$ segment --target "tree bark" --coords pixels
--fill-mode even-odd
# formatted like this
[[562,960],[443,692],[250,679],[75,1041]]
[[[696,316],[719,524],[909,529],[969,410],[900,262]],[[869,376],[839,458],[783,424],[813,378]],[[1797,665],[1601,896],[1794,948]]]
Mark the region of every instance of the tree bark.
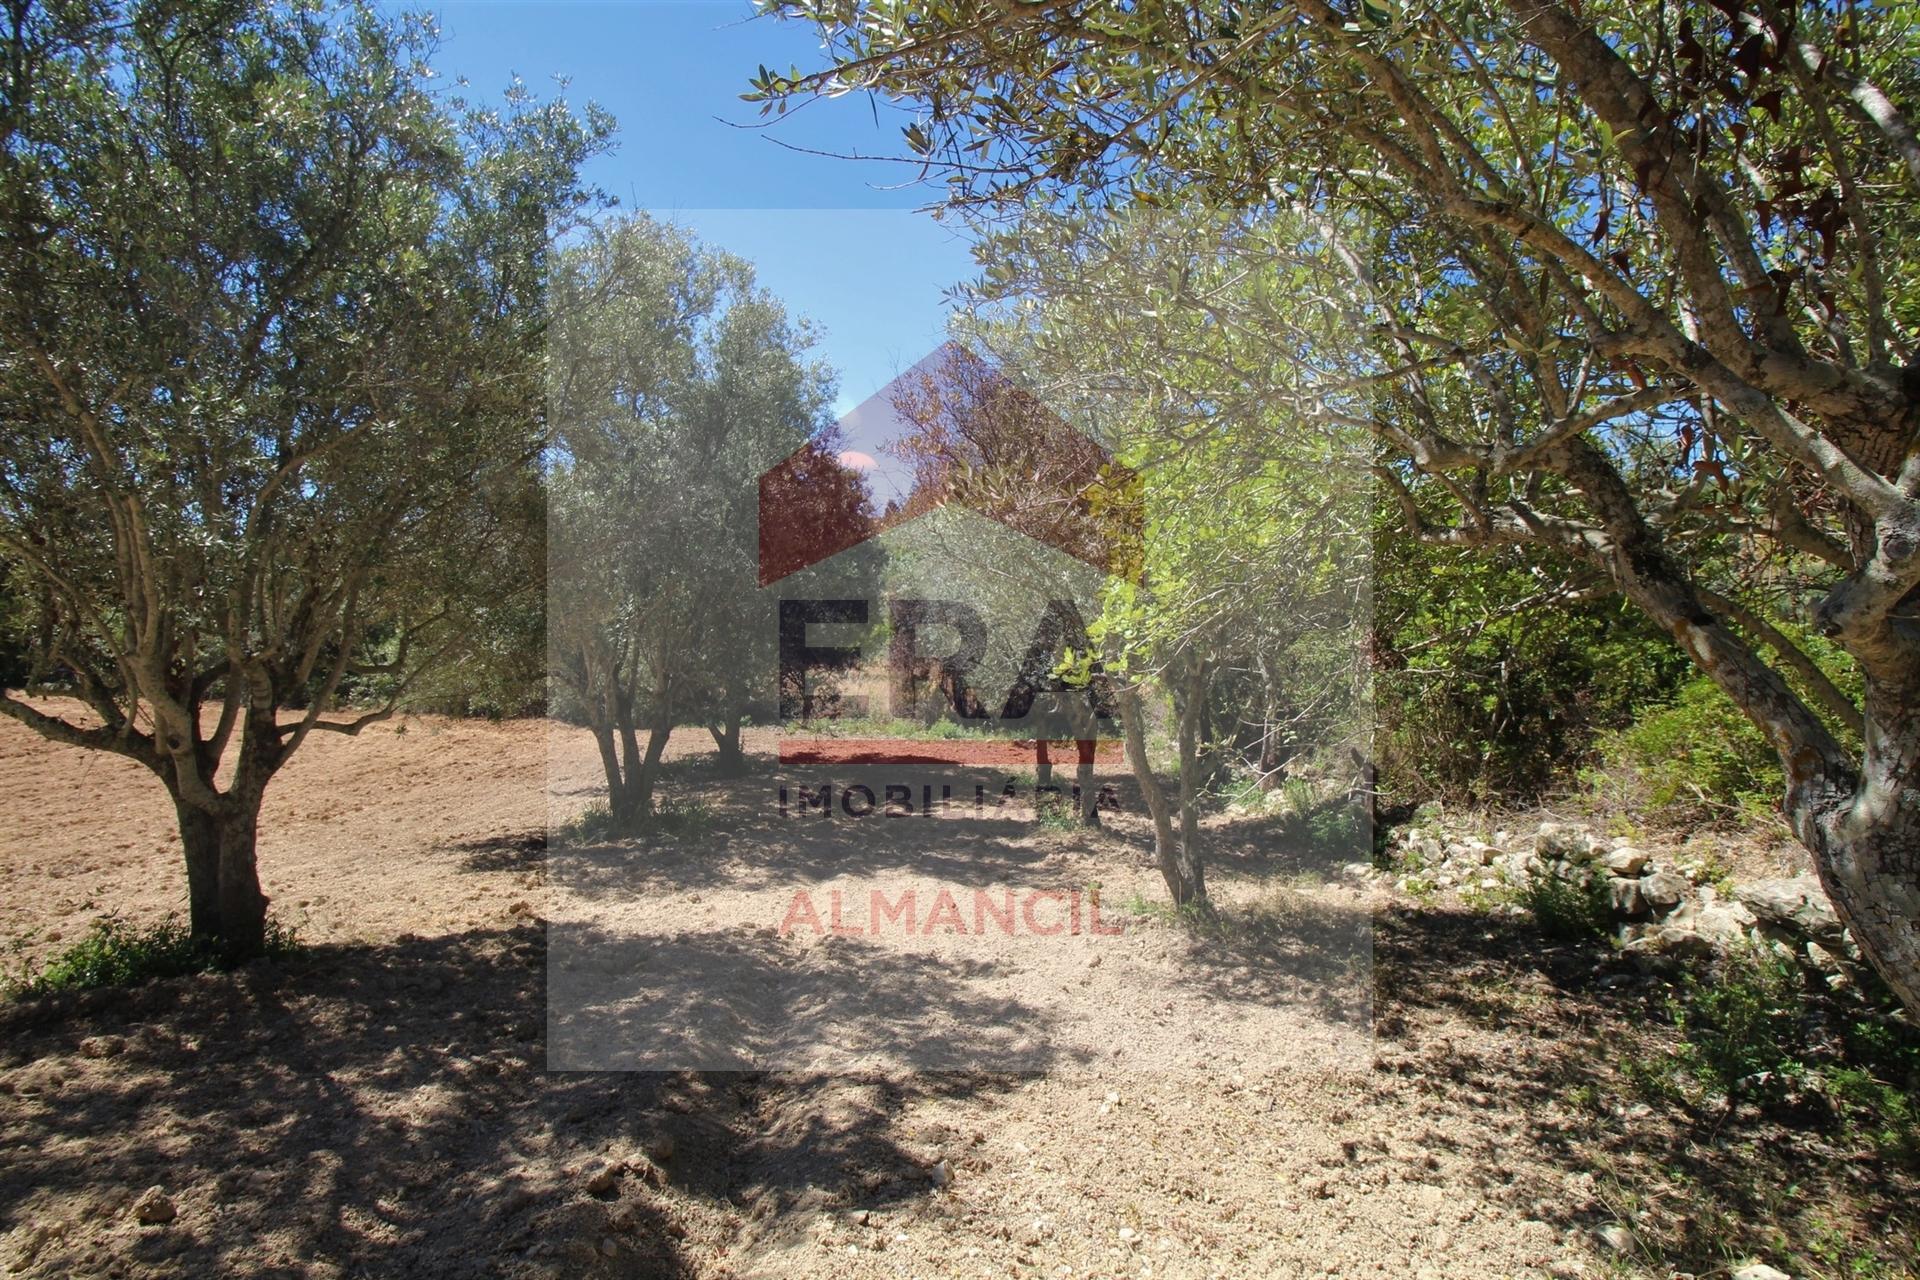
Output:
[[1167,797],[1152,769],[1146,752],[1143,712],[1137,690],[1119,691],[1117,698],[1123,728],[1128,759],[1153,825],[1155,858],[1176,907],[1185,907],[1190,903],[1203,908],[1207,906],[1206,892],[1197,847],[1184,844],[1176,838]]
[[1908,1011],[1920,1012],[1920,676],[1896,688],[1868,679],[1864,761],[1860,779],[1851,786],[1826,778],[1798,780],[1789,775],[1788,819],[1804,845],[1813,853],[1817,873],[1841,920],[1847,924],[1863,955]]
[[628,809],[625,779],[611,722],[596,718],[591,724],[607,784],[609,812],[618,820]]
[[258,955],[264,948],[268,901],[259,884],[256,856],[259,796],[229,795],[230,811],[217,815],[183,802],[175,802],[187,865],[191,933],[213,942],[227,959],[238,960]]
[[1180,828],[1180,845],[1183,869],[1196,898],[1205,901],[1204,868],[1199,850],[1198,793],[1203,780],[1199,746],[1200,725],[1204,718],[1207,680],[1204,669],[1196,664],[1188,680],[1187,695],[1178,708],[1177,739],[1179,768],[1178,785]]
[[175,806],[178,826],[184,847],[189,891],[189,910],[190,930],[195,936],[216,937],[220,934],[220,907],[219,884],[220,846],[218,830],[211,814],[175,796]]
[[1690,658],[1767,736],[1782,762],[1787,784],[1783,812],[1811,858],[1828,896],[1866,959],[1908,1010],[1920,1014],[1920,657],[1897,645],[1875,644],[1884,637],[1838,636],[1860,661],[1865,678],[1864,752],[1858,764],[1779,675],[1712,613],[1643,517],[1615,467],[1592,444],[1577,439],[1561,454],[1560,469],[1591,504],[1607,535],[1591,552],[1626,596],[1673,635]]
[[709,731],[715,742],[717,751],[717,770],[721,776],[736,777],[745,772],[745,759],[741,736],[741,715],[737,711],[730,714],[721,725],[709,726]]
[[649,728],[646,746],[639,763],[637,776],[632,781],[637,819],[642,822],[650,821],[654,814],[653,798],[664,750],[670,736],[672,726],[670,717],[660,714]]

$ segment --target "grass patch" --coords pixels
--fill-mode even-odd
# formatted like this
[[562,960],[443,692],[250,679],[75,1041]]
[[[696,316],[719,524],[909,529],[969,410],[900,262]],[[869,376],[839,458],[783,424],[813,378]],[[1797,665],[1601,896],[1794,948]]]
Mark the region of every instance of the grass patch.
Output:
[[697,797],[667,797],[657,804],[651,829],[659,834],[676,839],[699,839],[711,833],[715,823],[715,814],[711,805]]
[[590,805],[579,815],[552,832],[549,843],[558,848],[578,847],[607,843],[620,839],[626,834],[605,804],[597,803]]
[[[20,956],[25,940],[15,942],[16,971],[0,983],[0,994],[10,999],[38,998],[62,992],[137,985],[148,981],[232,968],[230,957],[216,941],[194,937],[186,924],[171,916],[155,925],[139,926],[111,914],[97,919],[86,934],[40,967]],[[288,958],[300,949],[295,928],[270,918],[267,922],[263,956],[274,959]]]
[[1041,829],[1061,833],[1071,833],[1083,830],[1076,804],[1071,794],[1058,794],[1048,793],[1035,796],[1036,823]]
[[710,833],[715,826],[715,812],[707,802],[697,797],[671,796],[657,799],[653,817],[636,825],[618,822],[605,804],[595,803],[553,832],[549,843],[560,848],[592,846],[647,836],[659,836],[674,839],[698,839]]

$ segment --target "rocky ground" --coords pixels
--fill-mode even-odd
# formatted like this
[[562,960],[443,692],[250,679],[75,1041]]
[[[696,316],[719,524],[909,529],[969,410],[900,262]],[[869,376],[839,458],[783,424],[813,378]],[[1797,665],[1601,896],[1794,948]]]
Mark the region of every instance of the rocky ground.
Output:
[[[294,958],[220,974],[16,1004],[0,1014],[0,1265],[33,1276],[1579,1276],[1652,1275],[1911,1276],[1913,1169],[1873,1154],[1823,1116],[1708,1107],[1642,1090],[1636,1071],[1673,1054],[1675,1033],[1662,1014],[1672,975],[1603,943],[1546,937],[1525,917],[1446,888],[1303,866],[1287,822],[1244,814],[1212,824],[1222,921],[1198,930],[1159,911],[1141,823],[1123,811],[1098,835],[1058,829],[1017,805],[983,819],[939,818],[847,851],[798,839],[773,802],[774,766],[747,780],[713,779],[690,737],[668,786],[682,835],[628,846],[615,924],[654,943],[683,928],[790,990],[910,976],[939,996],[1027,1008],[1051,1056],[1016,1070],[987,1053],[928,1070],[885,1044],[829,1073],[774,1057],[751,1070],[550,1071],[549,921],[575,909],[545,834],[592,798],[592,744],[536,723],[498,726],[419,719],[312,746],[273,787],[261,853],[267,890],[310,945]],[[105,910],[145,923],[178,909],[182,894],[164,795],[139,769],[46,746],[0,724],[7,882],[0,923],[22,962],[56,953]],[[853,872],[864,878],[1101,887],[1127,927],[1089,950],[954,952],[955,939],[817,938],[766,913],[798,877],[822,886]],[[1370,1035],[1357,1062],[1337,1053],[1344,1014],[1317,1025],[1299,979],[1301,939],[1361,911],[1371,923]],[[1229,1050],[1148,1067],[1127,1048],[1175,1041],[1153,1002],[1203,984],[1224,1008],[1277,1019]],[[1650,867],[1685,853],[1651,848]]]
[[[1512,826],[1444,816],[1430,809],[1424,819],[1391,831],[1384,867],[1375,872],[1401,892],[1423,898],[1445,893],[1508,917],[1527,916],[1529,894],[1563,892],[1570,906],[1591,907],[1600,922],[1611,929],[1622,954],[1639,959],[1648,970],[1671,970],[1673,960],[1704,959],[1761,947],[1810,969],[1831,988],[1842,991],[1864,976],[1860,953],[1798,848],[1775,848],[1771,854],[1709,837],[1652,852],[1633,837],[1600,835],[1592,824],[1551,819]],[[1795,874],[1772,874],[1784,862]]]

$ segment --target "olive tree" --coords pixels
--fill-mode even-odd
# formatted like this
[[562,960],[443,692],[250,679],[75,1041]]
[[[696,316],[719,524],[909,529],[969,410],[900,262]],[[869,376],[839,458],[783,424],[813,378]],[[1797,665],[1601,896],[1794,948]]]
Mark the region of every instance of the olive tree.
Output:
[[551,672],[596,737],[606,778],[611,816],[623,827],[649,820],[663,752],[674,727],[692,724],[710,729],[726,772],[742,768],[741,720],[775,703],[777,625],[773,597],[759,587],[759,475],[810,441],[832,467],[829,372],[808,358],[813,333],[755,283],[749,264],[701,246],[681,230],[639,215],[600,228],[560,254],[552,286],[555,321],[550,368],[550,412],[554,430],[548,515],[548,653]]
[[[1293,250],[1341,273],[1343,297],[1312,291],[1264,310],[1276,363],[1303,347],[1326,354],[1335,330],[1305,333],[1308,313],[1338,318],[1349,355],[1296,382],[1302,405],[1376,433],[1381,479],[1417,537],[1464,546],[1530,545],[1586,565],[1653,620],[1762,729],[1785,765],[1784,812],[1865,954],[1909,1009],[1920,1009],[1920,478],[1914,214],[1920,183],[1920,136],[1899,103],[1915,89],[1916,25],[1911,7],[1753,0],[1686,0],[1657,7],[1596,0],[1299,0],[1194,4],[963,0],[797,0],[768,6],[821,24],[835,65],[814,75],[761,73],[760,97],[865,89],[907,100],[917,111],[906,144],[962,201],[984,209],[1206,200],[1228,211],[1290,211],[1318,224]],[[1864,693],[1856,704],[1777,625],[1802,614],[1852,659]],[[1690,551],[1699,537],[1732,534],[1763,571],[1737,581],[1712,581]]]
[[[75,694],[85,710],[0,692],[0,710],[59,743],[121,754],[153,771],[173,799],[184,843],[192,933],[241,956],[262,946],[266,908],[254,853],[267,784],[315,731],[354,733],[388,713],[416,675],[461,655],[465,639],[538,584],[505,572],[538,534],[535,457],[541,441],[541,281],[549,224],[591,203],[575,175],[611,127],[515,89],[497,111],[428,91],[431,25],[355,3],[9,3],[0,49],[0,541],[35,654],[27,689]],[[380,676],[387,699],[344,719],[325,717],[344,681]]]

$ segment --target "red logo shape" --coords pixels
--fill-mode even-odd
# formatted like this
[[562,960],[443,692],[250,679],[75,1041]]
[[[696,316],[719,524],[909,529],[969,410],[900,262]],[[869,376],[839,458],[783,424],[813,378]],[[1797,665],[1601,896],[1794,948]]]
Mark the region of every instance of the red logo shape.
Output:
[[[952,502],[1111,574],[1133,578],[1139,571],[1142,522],[1137,474],[1046,407],[1037,397],[965,347],[947,342],[844,419],[830,438],[842,447],[810,441],[759,478],[759,581],[764,587],[837,554]],[[879,463],[883,455],[907,469],[911,482],[884,498],[870,490],[886,478]]]

